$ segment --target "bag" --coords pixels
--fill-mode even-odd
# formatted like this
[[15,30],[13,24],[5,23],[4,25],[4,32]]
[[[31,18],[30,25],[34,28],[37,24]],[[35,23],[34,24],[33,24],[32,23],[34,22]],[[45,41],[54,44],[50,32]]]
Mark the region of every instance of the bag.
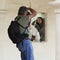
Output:
[[[29,35],[24,33],[28,27],[26,28],[25,28],[19,24],[17,20],[19,19],[12,21],[11,22],[11,23],[8,28],[8,35],[11,41],[15,44],[19,43],[23,40],[25,39],[23,38],[29,37],[27,36]],[[24,28],[25,29],[23,33],[21,35],[20,31],[20,27]],[[29,25],[29,24],[28,23],[28,25]]]

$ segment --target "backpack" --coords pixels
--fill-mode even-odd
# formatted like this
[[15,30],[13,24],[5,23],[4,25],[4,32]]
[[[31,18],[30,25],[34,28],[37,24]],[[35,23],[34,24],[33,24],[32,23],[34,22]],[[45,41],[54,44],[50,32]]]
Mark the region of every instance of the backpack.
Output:
[[[18,21],[20,18],[19,16],[19,18],[13,21],[12,20],[8,28],[8,35],[11,41],[15,44],[22,42],[24,39],[24,38],[29,37],[27,36],[29,35],[24,33],[28,27],[30,23],[29,21],[27,28],[26,26],[26,28],[19,24]],[[23,33],[20,33],[20,31],[19,27],[23,27],[21,28],[25,29]]]

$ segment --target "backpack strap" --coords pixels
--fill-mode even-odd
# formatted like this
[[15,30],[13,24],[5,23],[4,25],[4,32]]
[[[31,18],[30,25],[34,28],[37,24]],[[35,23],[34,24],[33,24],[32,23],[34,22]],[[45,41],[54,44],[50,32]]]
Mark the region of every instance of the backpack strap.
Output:
[[28,27],[27,25],[23,33],[27,30],[29,33],[28,28],[29,27],[31,20],[28,24]]
[[18,23],[19,19],[20,21],[21,16],[18,16],[15,18],[15,22],[16,20],[19,25],[20,26],[25,29],[23,33],[27,30],[29,33],[28,28],[30,24],[31,20],[29,21],[28,26],[25,27]]
[[18,20],[22,17],[18,16],[17,17],[16,16],[14,20],[16,21],[20,21]]
[[19,25],[20,26],[25,29],[27,29],[25,27],[18,23],[18,21],[19,21],[21,17],[19,16],[18,15],[15,19],[15,22],[16,20]]

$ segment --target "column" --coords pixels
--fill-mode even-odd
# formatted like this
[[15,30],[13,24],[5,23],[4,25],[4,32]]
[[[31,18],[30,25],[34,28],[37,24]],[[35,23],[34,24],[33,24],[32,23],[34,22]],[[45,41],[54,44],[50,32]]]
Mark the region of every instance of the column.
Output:
[[60,9],[56,9],[55,11],[56,17],[56,60],[60,60]]
[[56,0],[56,1],[49,2],[49,5],[54,7],[54,11],[56,18],[56,56],[55,54],[56,58],[55,60],[60,60],[60,0]]

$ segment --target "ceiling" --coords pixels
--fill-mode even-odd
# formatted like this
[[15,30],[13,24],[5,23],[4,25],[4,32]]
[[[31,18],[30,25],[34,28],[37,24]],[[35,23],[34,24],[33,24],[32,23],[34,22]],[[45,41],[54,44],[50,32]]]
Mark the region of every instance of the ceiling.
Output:
[[[51,0],[2,0],[3,4],[1,8],[2,8],[9,11],[13,11],[13,12],[17,11],[20,6],[24,5],[25,6],[34,8],[37,12],[45,12],[49,7],[48,2],[53,1]],[[0,3],[1,3],[1,2],[0,1]],[[0,4],[0,6],[1,6],[1,5]],[[0,8],[0,10],[1,10],[1,9]]]

